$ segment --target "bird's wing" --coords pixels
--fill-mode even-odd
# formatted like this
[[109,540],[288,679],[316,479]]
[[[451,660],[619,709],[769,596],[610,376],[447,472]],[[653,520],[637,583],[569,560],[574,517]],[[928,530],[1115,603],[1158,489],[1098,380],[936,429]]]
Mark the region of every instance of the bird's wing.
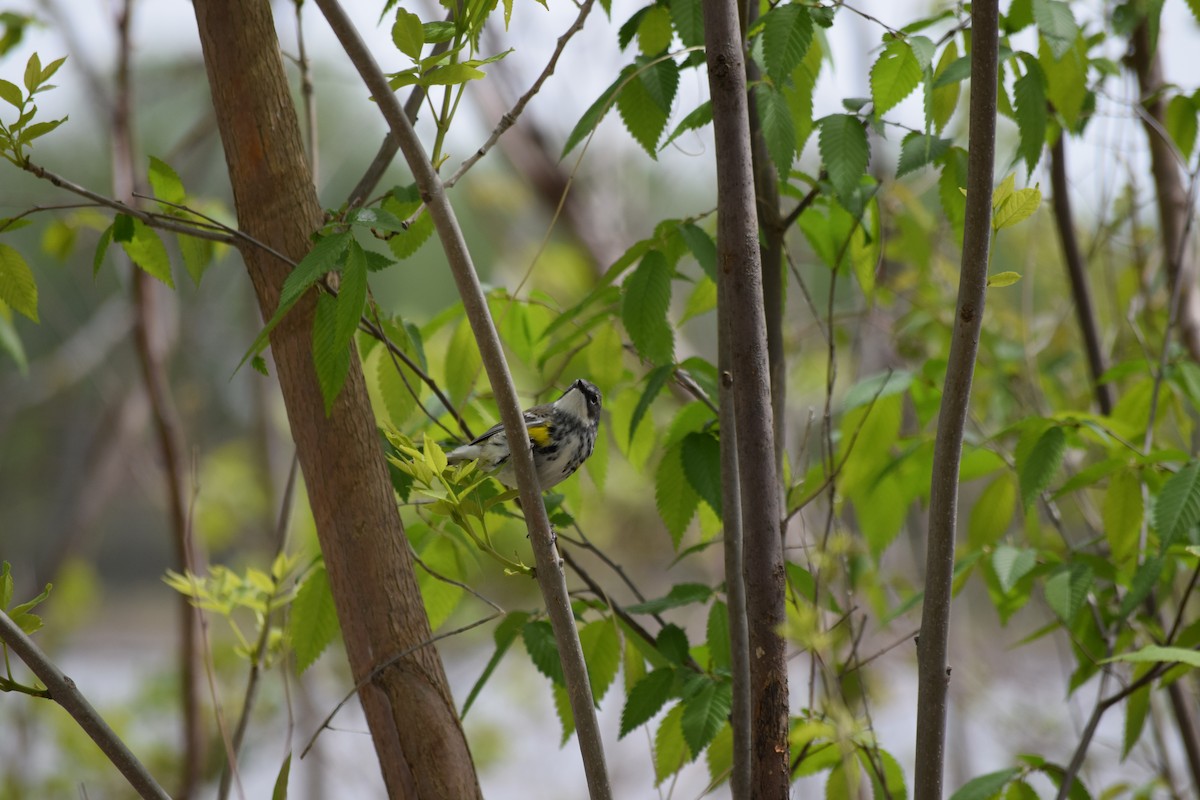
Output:
[[[531,411],[525,411],[524,416],[526,428],[530,437],[536,444],[543,446],[548,442],[549,434],[549,426],[545,415]],[[468,444],[475,445],[481,443],[503,430],[503,423],[497,423]]]

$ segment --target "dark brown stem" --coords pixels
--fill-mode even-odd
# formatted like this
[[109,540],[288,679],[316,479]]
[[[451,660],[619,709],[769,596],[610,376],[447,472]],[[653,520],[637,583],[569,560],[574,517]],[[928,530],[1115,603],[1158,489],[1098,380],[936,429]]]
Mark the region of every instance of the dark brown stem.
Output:
[[1097,406],[1103,415],[1111,414],[1114,403],[1111,384],[1100,382],[1106,368],[1084,258],[1078,244],[1068,189],[1064,140],[1067,134],[1064,130],[1050,149],[1052,201],[1055,222],[1063,252],[1078,321],[1083,338]]
[[705,47],[713,115],[718,199],[717,263],[718,271],[718,309],[726,309],[718,320],[718,336],[728,340],[730,370],[719,377],[729,385],[736,422],[737,466],[741,501],[746,609],[750,663],[751,741],[750,796],[764,800],[781,800],[789,795],[788,687],[785,643],[780,633],[785,620],[785,573],[781,532],[780,496],[775,457],[775,442],[761,257],[759,246],[745,63],[737,0],[703,0]]
[[958,297],[936,438],[932,471],[925,592],[918,652],[919,673],[914,797],[935,800],[943,796],[947,699],[949,679],[948,641],[958,499],[959,464],[984,308],[991,236],[997,86],[998,22],[998,0],[975,0],[971,12],[972,43],[969,112],[967,195]]

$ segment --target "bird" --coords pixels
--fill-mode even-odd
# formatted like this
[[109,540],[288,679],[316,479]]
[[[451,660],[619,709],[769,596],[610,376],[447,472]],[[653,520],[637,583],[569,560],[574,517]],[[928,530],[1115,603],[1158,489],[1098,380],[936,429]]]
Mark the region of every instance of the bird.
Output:
[[[558,399],[551,403],[532,407],[524,412],[526,430],[540,486],[543,491],[551,488],[569,477],[593,452],[598,428],[601,408],[601,393],[595,385],[584,379],[576,379]],[[511,451],[501,423],[494,426],[474,440],[447,453],[447,462],[454,464],[478,460],[481,470],[493,472],[499,481],[510,488],[516,488],[516,476],[510,459]]]

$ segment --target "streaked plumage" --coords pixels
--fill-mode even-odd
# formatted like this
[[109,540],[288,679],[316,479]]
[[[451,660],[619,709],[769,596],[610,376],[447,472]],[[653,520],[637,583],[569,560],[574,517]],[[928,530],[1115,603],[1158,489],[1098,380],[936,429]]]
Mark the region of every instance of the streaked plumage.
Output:
[[[555,402],[527,409],[524,413],[526,429],[541,488],[545,491],[570,476],[593,452],[601,407],[601,394],[594,384],[578,378]],[[502,425],[498,424],[471,442],[448,453],[450,464],[479,459],[481,469],[488,471],[497,470],[496,477],[507,486],[515,487],[516,481],[510,460],[510,452],[507,438],[502,432]]]

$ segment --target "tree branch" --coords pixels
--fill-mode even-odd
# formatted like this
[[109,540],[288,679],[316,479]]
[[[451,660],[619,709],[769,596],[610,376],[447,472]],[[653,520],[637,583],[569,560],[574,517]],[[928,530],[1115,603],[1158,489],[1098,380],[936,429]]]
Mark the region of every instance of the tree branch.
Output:
[[934,451],[930,502],[925,595],[918,649],[919,677],[914,798],[942,798],[949,667],[947,661],[961,451],[984,307],[991,236],[998,56],[998,0],[975,0],[971,12],[972,51],[969,114],[967,193],[958,297]]
[[[317,3],[380,108],[404,154],[441,241],[480,351],[506,431],[524,431],[524,418],[501,345],[463,235],[442,184],[410,122],[390,88],[387,79],[337,0],[317,0]],[[537,568],[537,577],[553,627],[579,737],[579,742],[592,800],[606,800],[612,796],[592,694],[563,573],[537,479],[531,451],[525,446],[512,447],[512,458]]]
[[169,796],[82,694],[77,687],[13,621],[7,614],[0,610],[0,638],[30,669],[49,690],[51,699],[65,709],[87,735],[94,741],[109,760],[122,774],[139,795],[147,800],[170,800]]

